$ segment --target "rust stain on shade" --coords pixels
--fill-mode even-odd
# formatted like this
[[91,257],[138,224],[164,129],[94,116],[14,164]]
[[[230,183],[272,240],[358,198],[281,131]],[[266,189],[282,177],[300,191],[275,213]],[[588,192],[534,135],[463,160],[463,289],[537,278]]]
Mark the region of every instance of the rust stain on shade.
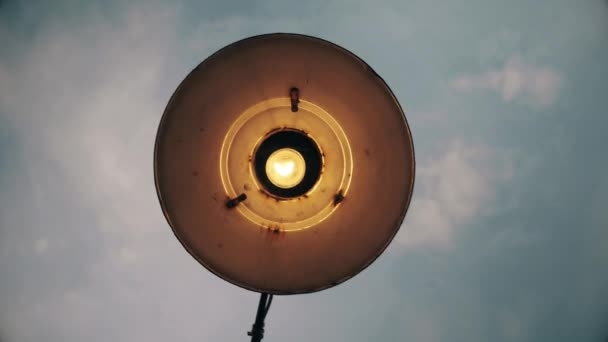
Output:
[[287,232],[278,225],[270,225],[268,226],[261,226],[260,232],[264,234],[266,240],[271,242],[276,241],[276,240],[285,238]]

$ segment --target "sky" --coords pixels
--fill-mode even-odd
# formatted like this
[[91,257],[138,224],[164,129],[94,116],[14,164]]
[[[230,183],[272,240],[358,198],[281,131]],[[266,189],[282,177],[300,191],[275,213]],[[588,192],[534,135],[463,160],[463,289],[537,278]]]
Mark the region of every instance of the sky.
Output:
[[382,256],[371,266],[344,284],[314,294],[276,297],[267,318],[265,341],[480,341],[605,341],[608,336],[608,189],[608,91],[608,2],[603,0],[489,1],[485,0],[305,1],[1,1],[0,9],[0,341],[244,341],[254,319],[259,295],[226,283],[200,266],[178,243],[163,216],[155,193],[152,164],[154,138],[163,109],[178,84],[198,63],[223,46],[254,34],[288,32],[317,36],[343,46],[365,60],[387,82],[403,106],[412,131],[418,161],[413,202],[398,235]]

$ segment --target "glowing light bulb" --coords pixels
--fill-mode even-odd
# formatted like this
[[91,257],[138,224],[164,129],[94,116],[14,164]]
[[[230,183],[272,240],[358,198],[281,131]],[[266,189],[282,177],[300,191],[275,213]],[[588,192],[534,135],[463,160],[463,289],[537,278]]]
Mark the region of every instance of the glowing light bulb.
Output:
[[295,163],[291,160],[286,160],[288,161],[283,161],[275,162],[273,165],[274,169],[279,175],[283,177],[287,177],[293,174],[295,167]]
[[306,168],[305,161],[301,154],[296,150],[289,148],[284,148],[274,151],[269,157],[266,163],[266,173],[270,181],[277,187],[288,189],[296,186],[301,182],[304,177]]

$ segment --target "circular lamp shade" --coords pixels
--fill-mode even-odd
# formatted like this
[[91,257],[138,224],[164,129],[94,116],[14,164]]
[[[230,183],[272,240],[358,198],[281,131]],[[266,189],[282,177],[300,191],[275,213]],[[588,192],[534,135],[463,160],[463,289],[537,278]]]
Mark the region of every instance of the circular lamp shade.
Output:
[[232,283],[250,290],[275,294],[294,294],[314,292],[334,286],[354,276],[374,261],[390,243],[403,221],[413,192],[415,164],[411,134],[400,105],[384,81],[363,61],[345,49],[321,39],[295,34],[270,34],[247,38],[221,49],[195,68],[180,85],[167,105],[157,133],[154,167],[157,192],[165,215],[176,236],[190,254],[211,272]]

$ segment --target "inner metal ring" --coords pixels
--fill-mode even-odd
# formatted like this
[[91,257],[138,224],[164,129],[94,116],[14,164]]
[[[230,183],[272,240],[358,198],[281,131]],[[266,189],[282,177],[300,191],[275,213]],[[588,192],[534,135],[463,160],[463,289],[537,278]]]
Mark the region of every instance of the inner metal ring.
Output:
[[[269,99],[259,102],[248,108],[233,122],[224,138],[220,153],[220,177],[228,198],[233,198],[245,194],[247,199],[235,207],[236,211],[260,227],[271,227],[285,231],[299,231],[318,225],[334,212],[340,205],[334,200],[337,195],[346,196],[349,190],[353,171],[353,159],[349,141],[338,122],[324,109],[301,97],[297,114],[290,111],[291,102],[289,97]],[[271,187],[263,184],[260,170],[256,171],[255,159],[265,159],[255,155],[265,140],[281,132],[293,132],[310,140],[307,144],[314,146],[313,150],[318,149],[309,159],[315,159],[314,154],[320,153],[321,170],[310,173],[311,180],[307,182],[311,188],[304,187],[296,192],[270,191]],[[316,169],[306,164],[307,169]]]

